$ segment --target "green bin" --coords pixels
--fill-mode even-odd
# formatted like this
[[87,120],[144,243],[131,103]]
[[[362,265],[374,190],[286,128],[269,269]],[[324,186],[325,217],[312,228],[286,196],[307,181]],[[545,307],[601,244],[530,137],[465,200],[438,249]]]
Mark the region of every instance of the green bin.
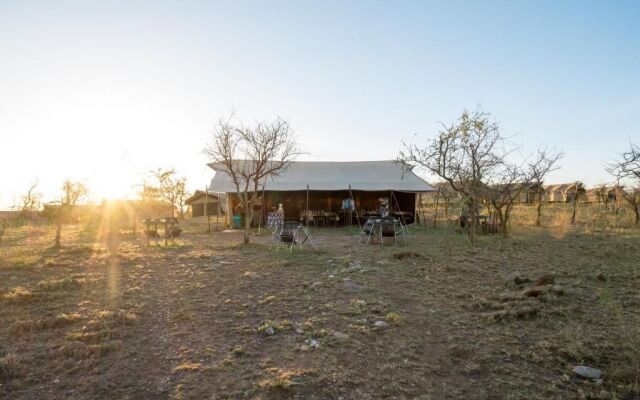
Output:
[[241,227],[241,215],[234,215],[233,218],[233,228],[238,229],[242,228]]

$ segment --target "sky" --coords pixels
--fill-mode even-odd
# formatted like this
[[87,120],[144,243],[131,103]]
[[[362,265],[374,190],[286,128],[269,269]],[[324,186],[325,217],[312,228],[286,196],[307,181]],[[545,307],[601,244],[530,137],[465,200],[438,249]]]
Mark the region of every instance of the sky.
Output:
[[211,138],[214,123],[235,108],[239,120],[249,123],[281,116],[290,123],[305,154],[302,159],[330,161],[395,159],[404,142],[421,144],[438,134],[439,122],[453,122],[463,110],[480,108],[493,114],[505,135],[512,136],[524,155],[543,145],[565,152],[562,167],[548,178],[549,183],[581,180],[590,185],[612,181],[604,166],[627,148],[630,141],[640,143],[640,1],[244,1],[76,1],[41,2],[0,0],[0,210],[12,206],[36,179],[46,201],[55,199],[65,178],[82,181],[89,187],[91,200],[132,196],[150,169],[174,167],[193,189],[204,188],[213,175],[202,149]]

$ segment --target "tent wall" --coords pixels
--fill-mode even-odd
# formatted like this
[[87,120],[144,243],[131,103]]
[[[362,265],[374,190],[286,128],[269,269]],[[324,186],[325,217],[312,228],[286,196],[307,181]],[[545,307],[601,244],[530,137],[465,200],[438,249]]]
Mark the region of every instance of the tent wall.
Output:
[[[191,205],[192,217],[196,217],[205,216],[205,203],[195,203]],[[210,216],[214,216],[218,214],[218,203],[209,201],[207,204],[206,210],[206,214]]]
[[[404,192],[393,192],[393,198],[390,191],[352,191],[356,207],[359,212],[379,210],[380,205],[379,198],[384,197],[389,199],[391,210],[398,210],[415,214],[417,194]],[[265,191],[264,196],[264,206],[265,214],[263,218],[263,224],[267,213],[277,210],[281,202],[285,213],[285,220],[299,221],[302,213],[307,209],[307,190],[303,191]],[[341,209],[342,200],[350,197],[349,191],[317,191],[309,190],[308,210],[320,210],[336,212]],[[236,193],[227,193],[228,208],[233,211],[227,213],[229,225],[234,214],[245,214]],[[254,218],[253,225],[257,226],[261,208],[261,201],[254,203]]]

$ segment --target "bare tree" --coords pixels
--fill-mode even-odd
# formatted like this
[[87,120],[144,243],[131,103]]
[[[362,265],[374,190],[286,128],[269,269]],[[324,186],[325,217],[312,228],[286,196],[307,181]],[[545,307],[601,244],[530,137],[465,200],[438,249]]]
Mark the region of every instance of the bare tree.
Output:
[[572,187],[574,191],[572,194],[571,200],[572,206],[572,210],[571,225],[575,225],[576,221],[577,205],[578,204],[581,191],[584,191],[584,186],[582,182],[578,181],[576,181],[573,185]]
[[634,212],[636,225],[640,224],[640,146],[630,143],[630,149],[621,155],[621,159],[609,165],[608,171],[614,175],[618,180],[626,183],[625,188],[619,192]]
[[38,180],[35,180],[30,186],[27,190],[25,194],[21,196],[21,203],[19,207],[20,214],[24,217],[28,214],[38,210],[40,207],[40,200],[42,196],[37,190],[38,186]]
[[58,248],[61,247],[61,233],[63,224],[70,222],[72,219],[72,213],[77,204],[87,195],[87,189],[85,185],[79,182],[75,182],[67,179],[63,184],[62,191],[62,196],[60,200],[45,208],[44,214],[48,216],[56,225],[56,234],[54,243],[54,247]]
[[267,180],[284,172],[300,153],[298,146],[288,123],[284,120],[278,117],[271,121],[259,122],[250,127],[233,124],[233,112],[228,118],[220,119],[214,128],[212,141],[205,147],[204,152],[216,166],[218,170],[228,174],[235,188],[245,212],[244,243],[248,244],[250,240],[250,229],[253,216],[253,205]]
[[504,162],[496,171],[489,184],[483,187],[481,191],[482,196],[492,207],[495,211],[502,235],[506,238],[509,234],[509,222],[511,210],[520,197],[523,191],[529,187],[531,179],[529,174],[519,165]]
[[630,208],[634,211],[635,219],[635,225],[640,225],[640,186],[631,187],[622,189],[619,194],[626,201]]
[[170,204],[172,208],[172,218],[175,214],[176,210],[180,219],[184,218],[184,201],[187,197],[186,186],[186,178],[182,177],[178,177],[175,169],[165,169],[159,168],[150,172],[151,176],[155,180],[154,184],[143,186],[143,190],[147,191],[146,195],[152,196],[154,195]]
[[470,240],[474,241],[477,222],[477,210],[481,200],[481,193],[487,185],[487,180],[502,163],[508,153],[503,146],[505,139],[501,134],[497,123],[490,114],[482,111],[469,112],[465,110],[457,121],[447,126],[443,124],[437,138],[432,140],[423,148],[412,145],[405,145],[405,149],[401,151],[398,158],[400,162],[421,167],[447,181],[455,191],[461,194],[466,205],[470,223],[469,230]]
[[542,206],[545,192],[543,187],[545,180],[549,173],[559,168],[558,163],[563,156],[563,152],[557,152],[543,147],[538,149],[536,157],[532,159],[532,161],[528,163],[527,167],[530,177],[530,186],[534,191],[536,206],[536,226],[541,226]]

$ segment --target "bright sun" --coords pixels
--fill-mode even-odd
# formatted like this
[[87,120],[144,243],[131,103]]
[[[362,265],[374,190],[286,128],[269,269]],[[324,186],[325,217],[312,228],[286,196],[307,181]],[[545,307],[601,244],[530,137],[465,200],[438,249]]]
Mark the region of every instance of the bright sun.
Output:
[[130,177],[120,173],[113,173],[113,171],[108,171],[108,172],[100,174],[91,178],[89,183],[90,197],[98,201],[103,199],[110,200],[120,199],[129,197],[136,192]]

